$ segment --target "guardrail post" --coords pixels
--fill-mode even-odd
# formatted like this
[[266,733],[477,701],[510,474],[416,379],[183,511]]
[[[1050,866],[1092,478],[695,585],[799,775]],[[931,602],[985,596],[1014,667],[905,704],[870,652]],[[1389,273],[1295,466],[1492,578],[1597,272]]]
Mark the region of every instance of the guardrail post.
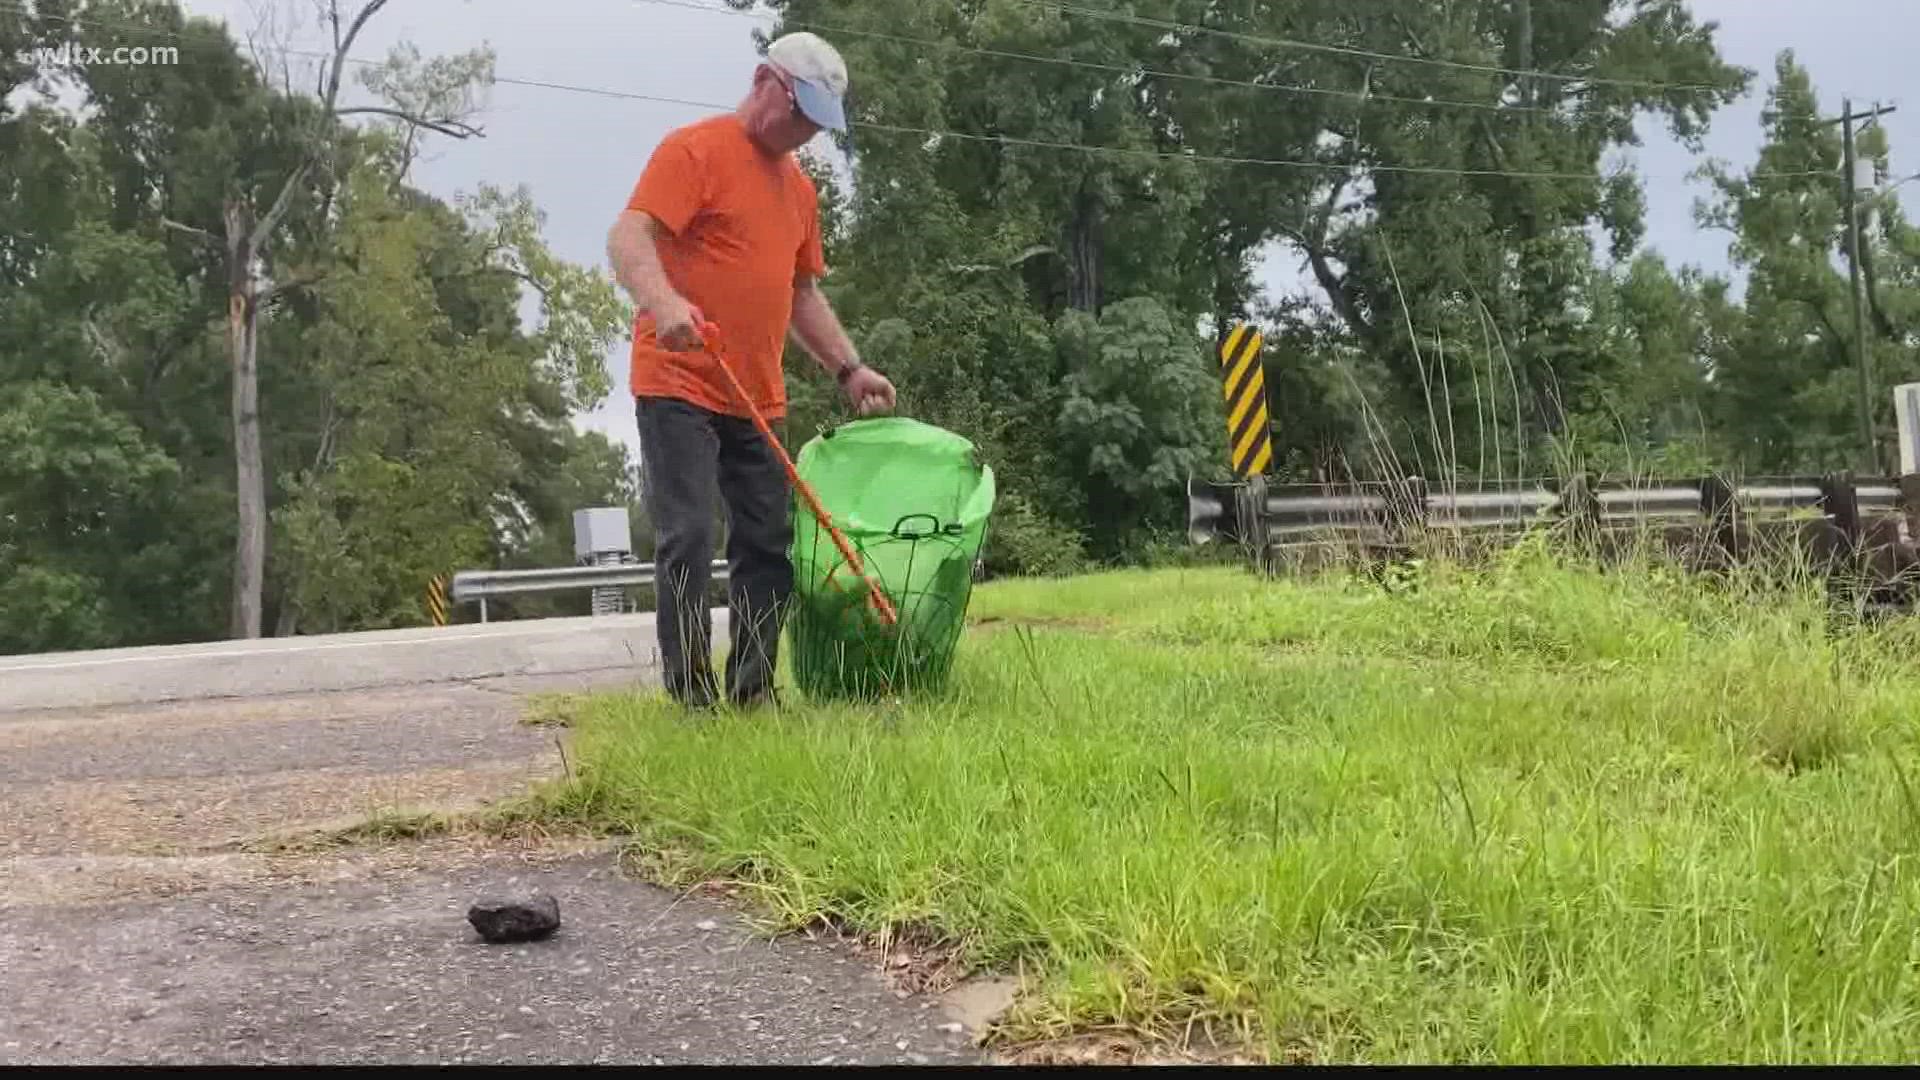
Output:
[[1710,543],[1721,551],[1728,560],[1738,560],[1739,505],[1734,490],[1720,477],[1710,475],[1701,479],[1698,486],[1702,508],[1707,517],[1707,530]]
[[1562,518],[1568,522],[1577,538],[1597,545],[1601,532],[1601,517],[1600,504],[1589,475],[1583,472],[1570,476],[1561,494],[1557,508]]
[[1909,473],[1899,477],[1897,483],[1899,494],[1900,510],[1905,521],[1908,534],[1907,543],[1920,543],[1920,474]]
[[1857,553],[1862,544],[1863,532],[1856,489],[1851,472],[1824,475],[1820,483],[1823,509],[1843,536],[1849,554]]
[[1265,475],[1255,475],[1243,486],[1235,489],[1235,515],[1240,542],[1250,555],[1253,567],[1258,574],[1267,570],[1268,540],[1266,525],[1267,484]]
[[1424,477],[1410,476],[1401,481],[1389,483],[1386,490],[1385,531],[1391,543],[1397,547],[1407,548],[1416,536],[1423,531],[1428,523],[1428,487]]
[[1238,525],[1236,521],[1230,520],[1219,485],[1197,480],[1189,473],[1187,484],[1188,542],[1197,546],[1220,541],[1238,541],[1228,533]]

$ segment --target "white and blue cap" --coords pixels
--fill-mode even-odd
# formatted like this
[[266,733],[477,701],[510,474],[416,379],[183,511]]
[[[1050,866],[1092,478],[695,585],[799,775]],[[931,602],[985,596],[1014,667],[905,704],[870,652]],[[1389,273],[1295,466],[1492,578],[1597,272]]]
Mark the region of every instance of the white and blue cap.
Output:
[[847,68],[839,53],[825,41],[812,33],[796,32],[779,37],[768,46],[767,60],[792,78],[794,97],[801,111],[813,122],[829,130],[846,132],[847,124],[843,101],[848,85]]

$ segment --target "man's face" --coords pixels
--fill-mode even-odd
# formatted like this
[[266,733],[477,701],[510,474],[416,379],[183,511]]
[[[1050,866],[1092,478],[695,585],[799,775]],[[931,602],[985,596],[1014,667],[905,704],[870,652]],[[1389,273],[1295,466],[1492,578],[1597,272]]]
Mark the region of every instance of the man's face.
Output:
[[802,113],[793,95],[791,76],[773,65],[763,63],[757,71],[748,117],[750,132],[756,141],[772,153],[785,153],[799,149],[815,137],[822,128]]

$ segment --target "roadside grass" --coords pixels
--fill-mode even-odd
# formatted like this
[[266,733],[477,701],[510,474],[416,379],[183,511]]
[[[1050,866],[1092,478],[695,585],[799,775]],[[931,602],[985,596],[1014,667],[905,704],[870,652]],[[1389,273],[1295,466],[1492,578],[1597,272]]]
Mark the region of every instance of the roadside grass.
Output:
[[1024,972],[1029,984],[998,1036],[1021,1041],[1116,1029],[1154,1040],[1239,1039],[1272,1059],[1338,1062],[1847,1062],[1912,1060],[1920,1050],[1920,815],[1919,666],[1908,626],[1831,635],[1817,594],[1732,581],[1712,586],[1652,567],[1600,574],[1525,547],[1477,571],[1430,564],[1388,586],[1339,576],[1276,584],[1231,569],[1137,572],[982,587],[947,696],[884,706],[792,705],[780,712],[692,721],[653,697],[608,694],[575,703],[572,781],[544,794],[546,814],[627,832],[660,876],[677,883],[736,880],[775,930],[831,921],[861,932],[935,934],[976,968]]

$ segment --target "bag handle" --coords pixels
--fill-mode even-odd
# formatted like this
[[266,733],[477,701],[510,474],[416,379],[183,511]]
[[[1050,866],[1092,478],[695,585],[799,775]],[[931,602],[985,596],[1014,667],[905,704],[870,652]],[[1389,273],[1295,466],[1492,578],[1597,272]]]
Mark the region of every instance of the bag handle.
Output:
[[[929,513],[915,513],[901,517],[892,528],[891,534],[895,539],[912,540],[926,539],[942,531],[939,517]],[[924,532],[905,532],[907,523],[921,520],[931,523],[931,528]]]

